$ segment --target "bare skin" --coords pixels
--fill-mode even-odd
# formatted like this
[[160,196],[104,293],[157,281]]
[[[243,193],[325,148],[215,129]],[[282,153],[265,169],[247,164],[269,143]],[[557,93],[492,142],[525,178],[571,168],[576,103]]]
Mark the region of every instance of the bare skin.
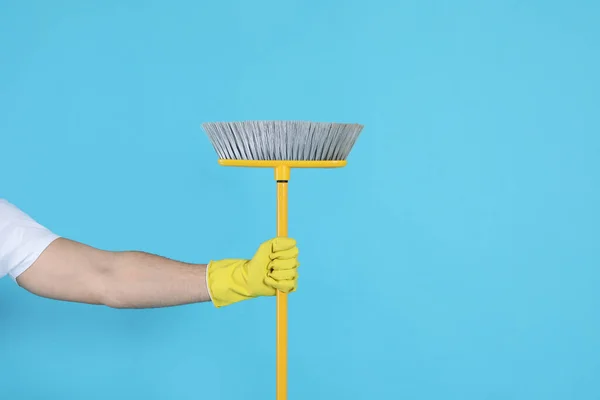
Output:
[[49,245],[32,266],[20,275],[17,279],[18,284],[30,292],[43,297],[60,300],[92,304],[100,304],[115,308],[155,308],[210,301],[206,279],[206,264],[190,264],[147,253],[134,251],[116,252],[101,250],[64,238],[59,238]]

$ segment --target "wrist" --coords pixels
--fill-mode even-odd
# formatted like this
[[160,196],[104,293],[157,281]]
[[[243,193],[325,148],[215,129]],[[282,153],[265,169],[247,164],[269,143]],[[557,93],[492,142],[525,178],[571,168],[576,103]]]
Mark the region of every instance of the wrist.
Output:
[[213,305],[218,308],[255,297],[247,290],[246,277],[245,266],[249,260],[237,259],[222,259],[224,260],[210,261],[207,266],[206,279],[208,292]]

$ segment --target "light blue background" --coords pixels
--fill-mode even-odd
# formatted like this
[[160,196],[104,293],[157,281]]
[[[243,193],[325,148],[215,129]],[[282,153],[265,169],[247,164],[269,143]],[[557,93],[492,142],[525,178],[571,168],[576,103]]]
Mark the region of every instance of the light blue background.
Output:
[[[221,257],[249,257],[259,242],[274,234],[274,185],[271,171],[221,168],[200,124],[206,120],[295,119],[362,123],[366,126],[344,169],[333,171],[294,171],[290,188],[290,232],[301,248],[301,286],[290,302],[289,399],[600,399],[600,114],[600,9],[597,2],[361,1],[180,1],[28,2],[3,0],[0,5],[0,194],[59,234],[102,248],[143,250],[186,261],[202,262]],[[127,311],[44,300],[19,289],[9,278],[0,282],[0,399],[274,399],[274,300],[261,299],[218,310],[207,304],[156,310]]]

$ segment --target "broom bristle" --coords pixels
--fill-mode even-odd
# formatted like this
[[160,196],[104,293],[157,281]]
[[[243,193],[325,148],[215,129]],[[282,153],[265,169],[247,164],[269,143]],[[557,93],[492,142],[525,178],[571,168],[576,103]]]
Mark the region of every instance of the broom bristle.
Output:
[[245,121],[241,122],[211,122],[201,124],[208,136],[220,159],[255,160],[343,160],[347,158],[363,127],[359,124],[329,123],[297,121]]

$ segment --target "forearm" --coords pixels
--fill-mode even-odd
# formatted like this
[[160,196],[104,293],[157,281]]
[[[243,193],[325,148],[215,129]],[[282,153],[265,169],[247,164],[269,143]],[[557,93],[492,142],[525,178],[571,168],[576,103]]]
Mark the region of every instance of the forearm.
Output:
[[121,308],[141,308],[162,307],[210,301],[206,280],[206,264],[189,264],[142,252],[119,252],[113,254],[114,263],[106,277],[105,298],[104,303],[110,307]]

